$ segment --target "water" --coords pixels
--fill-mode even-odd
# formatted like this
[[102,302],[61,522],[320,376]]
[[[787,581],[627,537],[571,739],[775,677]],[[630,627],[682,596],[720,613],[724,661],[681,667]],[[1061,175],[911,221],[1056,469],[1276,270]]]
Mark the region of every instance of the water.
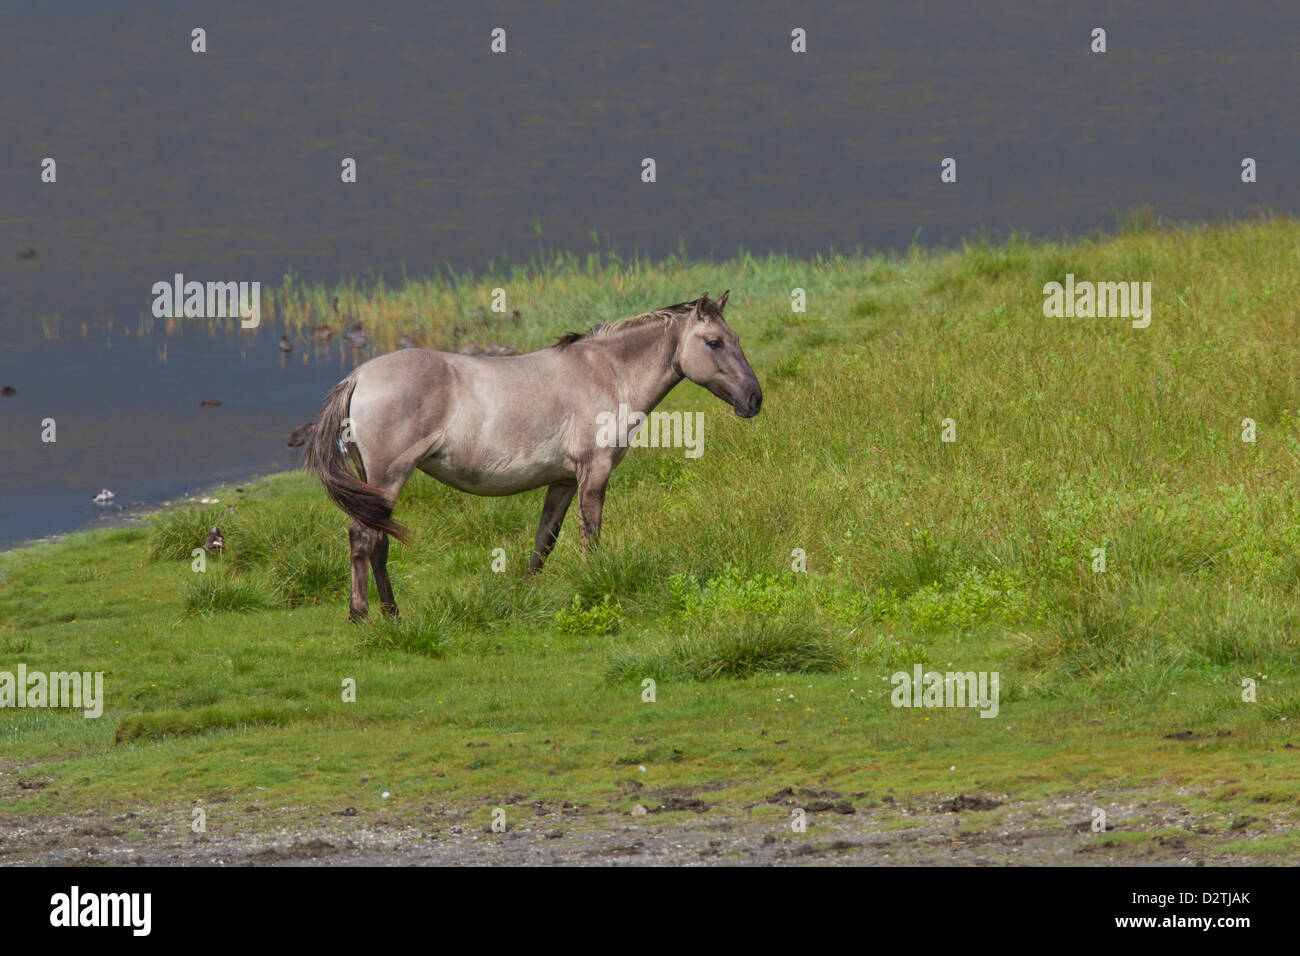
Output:
[[[277,350],[278,334],[269,329],[218,331],[182,327],[168,335],[135,336],[131,329],[88,328],[85,338],[61,328],[59,337],[20,349],[25,366],[6,373],[19,382],[17,395],[4,399],[0,438],[4,448],[19,451],[6,460],[1,494],[6,502],[1,529],[14,542],[59,530],[119,519],[122,513],[213,484],[297,466],[299,451],[286,445],[290,432],[314,418],[325,393],[357,360],[338,346],[323,348],[299,343],[288,358]],[[41,442],[43,419],[54,419],[57,441]],[[117,495],[107,507],[90,499],[104,487]],[[216,399],[221,406],[204,409],[199,402]],[[57,370],[54,380],[41,377],[49,369]]]
[[[160,501],[185,489],[287,465],[286,432],[310,419],[344,367],[337,352],[280,362],[277,329],[211,334],[197,326],[138,334],[154,282],[172,277],[276,283],[290,269],[308,279],[484,267],[491,258],[525,259],[540,247],[591,249],[591,230],[623,251],[725,256],[740,248],[794,252],[949,243],[979,228],[1084,234],[1145,203],[1167,219],[1206,220],[1263,208],[1300,213],[1300,136],[1294,119],[1300,69],[1294,7],[1285,3],[1099,3],[1086,13],[1062,2],[843,4],[719,3],[595,4],[531,10],[521,3],[481,4],[231,2],[209,9],[142,0],[46,0],[42,4],[0,3],[0,46],[0,381],[19,390],[0,402],[0,545],[81,525],[96,513],[89,497],[110,486],[124,503]],[[1259,183],[1242,185],[1238,165],[1247,154],[1259,160]],[[492,27],[507,29],[508,55],[487,53]],[[342,156],[359,159],[358,184],[339,183]],[[1092,27],[1107,27],[1109,53],[1088,52]],[[958,158],[958,184],[939,183],[938,162]],[[42,157],[58,160],[58,184],[38,182]],[[791,27],[808,30],[808,54],[789,52]],[[208,54],[188,51],[193,26],[208,30]],[[640,182],[641,159],[656,158],[658,183]],[[41,443],[41,419],[56,418],[58,442]],[[199,409],[202,398],[222,399],[221,409]]]

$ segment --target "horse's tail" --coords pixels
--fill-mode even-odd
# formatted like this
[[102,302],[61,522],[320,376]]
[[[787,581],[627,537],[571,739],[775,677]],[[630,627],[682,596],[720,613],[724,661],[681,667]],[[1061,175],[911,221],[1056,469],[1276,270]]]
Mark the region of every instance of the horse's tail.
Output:
[[409,530],[392,519],[393,509],[384,493],[357,477],[349,467],[348,458],[341,445],[341,438],[356,380],[355,371],[333,388],[326,399],[305,450],[303,468],[320,479],[331,499],[346,513],[372,529],[390,534],[404,543],[409,543]]

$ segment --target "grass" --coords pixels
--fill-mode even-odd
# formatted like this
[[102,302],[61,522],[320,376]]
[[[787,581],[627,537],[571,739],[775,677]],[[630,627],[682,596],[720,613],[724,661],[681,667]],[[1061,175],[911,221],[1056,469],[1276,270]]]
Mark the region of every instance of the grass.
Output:
[[724,678],[749,678],[761,672],[830,672],[844,667],[844,648],[831,636],[793,620],[741,618],[700,633],[643,640],[612,650],[607,673],[612,679],[708,681]]
[[[415,326],[426,341],[450,346],[452,334],[536,348],[567,329],[731,287],[729,315],[766,390],[763,415],[743,422],[694,385],[677,388],[666,406],[707,413],[705,455],[637,449],[613,475],[600,551],[582,556],[569,523],[543,576],[524,579],[541,494],[477,500],[418,477],[405,489],[398,516],[416,532],[412,548],[394,547],[390,564],[404,620],[348,626],[346,521],[302,475],[281,475],[218,494],[235,512],[180,508],[161,513],[150,528],[97,532],[0,556],[0,668],[105,670],[106,714],[100,721],[32,710],[4,712],[0,764],[53,782],[0,803],[0,812],[55,813],[92,807],[269,799],[322,810],[348,805],[413,815],[431,798],[477,806],[504,793],[624,808],[618,781],[642,765],[647,786],[722,784],[717,797],[738,807],[788,783],[907,797],[983,790],[1039,800],[1071,789],[1134,788],[1161,791],[1224,819],[1268,816],[1270,853],[1295,855],[1297,808],[1289,793],[1300,695],[1297,679],[1300,567],[1300,367],[1300,223],[1279,217],[1223,226],[1168,228],[1139,217],[1118,235],[1063,242],[973,241],[960,251],[798,259],[742,255],[722,263],[559,256],[507,273],[325,289],[286,279],[273,307],[293,327],[328,320],[334,295],[383,342]],[[891,708],[889,676],[916,663],[942,670],[999,670],[1001,714]],[[1155,318],[1146,330],[1119,319],[1044,319],[1042,285],[1069,272],[1079,281],[1153,281]],[[220,522],[228,548],[193,572],[191,551]],[[512,312],[485,311],[499,285]],[[808,312],[791,312],[792,288],[806,290]],[[644,678],[657,681],[657,701],[642,701]],[[955,422],[956,442],[940,441],[943,420]]]

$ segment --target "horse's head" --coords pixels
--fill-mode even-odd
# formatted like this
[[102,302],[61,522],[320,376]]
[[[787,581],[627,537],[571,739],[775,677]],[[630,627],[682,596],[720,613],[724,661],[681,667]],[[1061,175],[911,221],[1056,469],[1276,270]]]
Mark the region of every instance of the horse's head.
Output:
[[687,318],[674,358],[674,367],[686,378],[702,386],[731,405],[740,417],[749,418],[758,414],[762,403],[762,391],[756,376],[740,346],[738,336],[724,320],[723,312],[730,290],[715,301],[710,301],[706,293],[696,302]]

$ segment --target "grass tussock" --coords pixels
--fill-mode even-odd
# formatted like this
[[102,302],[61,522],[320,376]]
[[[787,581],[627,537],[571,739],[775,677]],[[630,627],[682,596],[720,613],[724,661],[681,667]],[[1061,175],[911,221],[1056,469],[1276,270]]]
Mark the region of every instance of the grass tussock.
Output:
[[224,613],[228,614],[241,613],[263,609],[270,604],[265,594],[253,581],[229,577],[218,572],[206,573],[196,573],[186,581],[183,602],[184,613],[193,616],[210,616]]
[[396,620],[383,615],[361,631],[361,645],[368,649],[391,649],[435,658],[445,656],[453,645],[455,629],[445,615],[430,609],[421,609],[411,613],[405,613]]
[[206,535],[213,526],[219,525],[224,508],[195,506],[168,509],[155,515],[151,523],[148,556],[152,561],[175,560],[191,561],[193,549],[202,547]]
[[744,679],[761,672],[829,672],[843,667],[848,660],[845,645],[827,632],[795,620],[751,617],[733,620],[713,630],[679,637],[664,637],[624,645],[611,652],[606,674],[610,680],[691,680],[708,681],[724,678]]
[[282,727],[301,719],[301,715],[286,707],[228,705],[224,704],[190,711],[176,710],[156,711],[127,717],[118,725],[114,741],[119,744],[143,741],[159,741],[171,737],[192,736],[221,731],[261,729],[271,727]]

